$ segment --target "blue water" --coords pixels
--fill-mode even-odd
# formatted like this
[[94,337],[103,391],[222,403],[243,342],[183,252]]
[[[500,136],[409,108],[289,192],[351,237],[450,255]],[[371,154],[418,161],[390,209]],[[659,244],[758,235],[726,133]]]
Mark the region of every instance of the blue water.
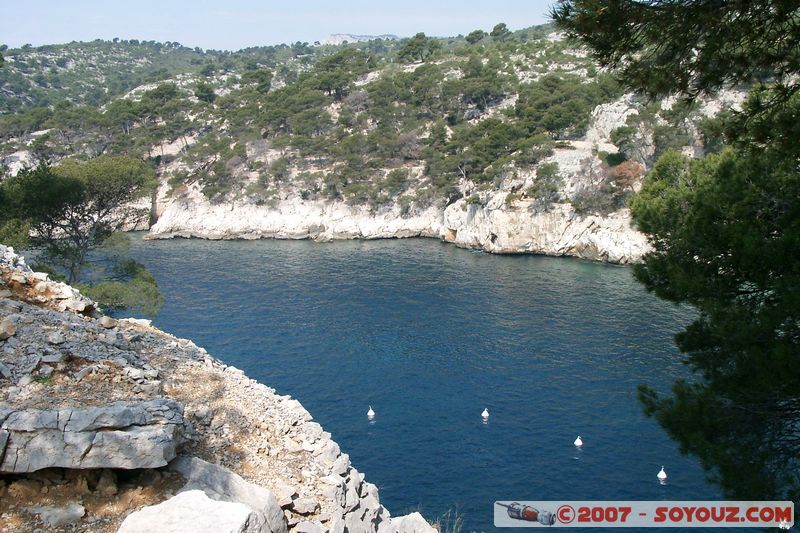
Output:
[[[692,317],[692,311],[657,300],[634,281],[629,268],[568,259],[531,256],[495,256],[463,250],[431,240],[333,242],[329,244],[275,241],[240,242],[176,241],[136,241],[132,253],[153,272],[167,300],[154,322],[160,328],[195,341],[217,357],[283,393],[296,396],[350,456],[353,464],[380,488],[381,500],[395,516],[418,509],[430,520],[452,509],[463,517],[465,530],[492,530],[494,500],[604,500],[720,499],[720,490],[705,481],[703,470],[693,458],[683,456],[655,421],[643,417],[634,390],[642,382],[666,391],[675,377],[687,375],[671,339]],[[655,477],[662,463],[669,474],[668,484],[660,485]],[[378,415],[372,423],[364,415],[371,404]],[[479,416],[485,406],[492,414],[487,424]],[[584,439],[583,450],[571,444],[578,434]]]

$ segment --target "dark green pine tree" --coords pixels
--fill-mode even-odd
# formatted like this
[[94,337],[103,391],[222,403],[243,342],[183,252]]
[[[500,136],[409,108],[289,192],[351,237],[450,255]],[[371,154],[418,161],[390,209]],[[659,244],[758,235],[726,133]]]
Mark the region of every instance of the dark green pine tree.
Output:
[[631,205],[635,222],[649,237],[654,249],[635,270],[636,277],[659,296],[678,303],[689,303],[697,309],[699,317],[675,338],[678,346],[695,372],[695,379],[678,381],[666,397],[645,386],[638,393],[648,415],[654,416],[685,451],[695,454],[728,495],[741,499],[800,498],[800,220],[800,6],[796,1],[700,0],[561,0],[550,13],[560,28],[590,47],[601,65],[616,68],[626,86],[656,96],[679,92],[689,100],[730,84],[747,83],[754,87],[742,111],[732,116],[726,125],[727,148],[695,162],[668,151],[656,163]]

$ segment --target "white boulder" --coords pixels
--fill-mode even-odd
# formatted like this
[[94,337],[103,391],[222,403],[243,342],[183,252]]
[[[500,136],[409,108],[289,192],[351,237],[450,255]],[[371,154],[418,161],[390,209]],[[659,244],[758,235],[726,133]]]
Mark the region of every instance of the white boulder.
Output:
[[194,490],[181,493],[157,505],[146,507],[129,515],[123,522],[117,533],[149,533],[160,531],[175,533],[263,533],[270,530],[257,525],[258,521],[255,512],[245,505],[240,503],[223,502],[210,499],[203,491]]

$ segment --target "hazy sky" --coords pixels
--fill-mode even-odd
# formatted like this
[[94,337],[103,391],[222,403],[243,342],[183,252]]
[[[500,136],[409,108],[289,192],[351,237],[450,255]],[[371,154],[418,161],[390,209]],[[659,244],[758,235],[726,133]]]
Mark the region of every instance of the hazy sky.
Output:
[[0,42],[16,48],[26,43],[37,45],[114,38],[165,41],[177,41],[186,46],[234,50],[250,46],[321,40],[333,33],[411,35],[420,31],[436,36],[452,36],[479,28],[489,31],[498,22],[504,22],[513,30],[547,22],[548,7],[555,0],[394,0],[387,2],[376,0],[347,0],[325,1],[301,0],[158,0],[73,0],[0,0]]

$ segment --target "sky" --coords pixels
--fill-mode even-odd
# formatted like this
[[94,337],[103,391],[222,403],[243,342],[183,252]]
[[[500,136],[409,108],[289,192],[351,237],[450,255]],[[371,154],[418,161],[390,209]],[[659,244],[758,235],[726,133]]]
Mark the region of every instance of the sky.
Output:
[[338,0],[334,1],[292,0],[159,0],[0,0],[0,42],[13,48],[25,44],[40,45],[114,38],[165,41],[177,41],[186,46],[208,49],[233,50],[254,46],[323,40],[330,34],[339,33],[372,35],[391,34],[406,37],[421,31],[430,36],[453,36],[467,33],[478,28],[488,31],[498,22],[503,22],[513,30],[547,22],[548,7],[554,0],[393,0],[389,2],[377,0]]

